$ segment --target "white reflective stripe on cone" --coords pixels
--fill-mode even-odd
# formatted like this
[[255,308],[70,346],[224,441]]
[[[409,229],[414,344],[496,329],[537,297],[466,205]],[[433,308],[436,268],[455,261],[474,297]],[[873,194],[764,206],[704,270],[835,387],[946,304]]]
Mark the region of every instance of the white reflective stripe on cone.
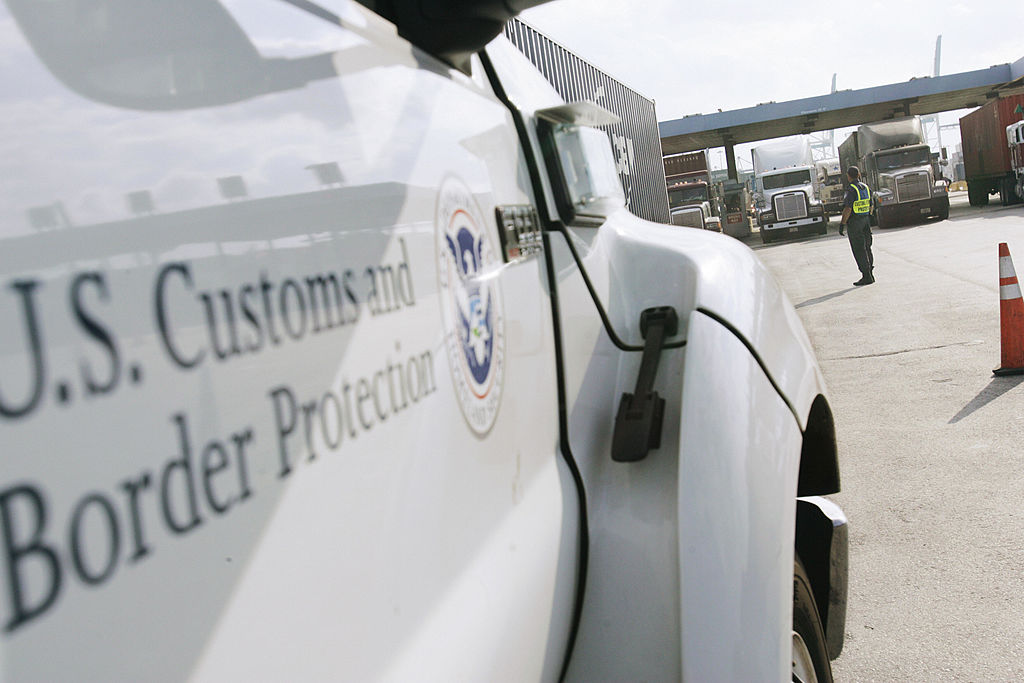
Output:
[[1006,285],[1000,286],[1000,300],[1010,300],[1022,298],[1022,292],[1018,283]]
[[1004,257],[1000,257],[999,262],[999,278],[1015,277],[1016,276],[1011,257],[1009,255]]

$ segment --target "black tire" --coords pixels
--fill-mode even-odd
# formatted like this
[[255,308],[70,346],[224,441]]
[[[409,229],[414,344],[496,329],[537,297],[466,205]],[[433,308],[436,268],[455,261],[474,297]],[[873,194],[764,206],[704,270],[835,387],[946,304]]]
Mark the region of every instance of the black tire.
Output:
[[979,183],[973,183],[968,180],[968,193],[970,205],[975,207],[986,206],[989,202],[989,192],[990,188],[987,186],[983,186]]
[[[808,578],[798,557],[794,557],[793,600],[793,681],[825,683],[833,683],[831,667],[827,654],[824,632]],[[804,670],[810,668],[807,664],[813,664],[814,678],[810,677]]]
[[771,240],[768,234],[768,231],[763,228],[759,230],[763,244],[768,244]]
[[1015,179],[1011,177],[1006,178],[1003,178],[1000,184],[1000,192],[1001,202],[1003,206],[1015,204],[1022,200],[1017,195],[1015,185]]

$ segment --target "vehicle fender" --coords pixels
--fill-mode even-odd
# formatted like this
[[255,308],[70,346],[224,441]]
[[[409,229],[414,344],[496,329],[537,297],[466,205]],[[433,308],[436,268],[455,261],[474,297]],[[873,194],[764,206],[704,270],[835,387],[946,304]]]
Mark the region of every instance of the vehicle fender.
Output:
[[581,466],[590,505],[590,566],[578,640],[569,672],[569,680],[675,679],[704,680],[768,680],[789,675],[792,560],[797,489],[804,427],[812,402],[823,393],[823,384],[803,328],[778,285],[749,248],[726,236],[647,223],[620,211],[599,228],[568,231],[611,324],[627,344],[644,344],[636,325],[640,310],[666,304],[677,308],[683,348],[663,351],[655,389],[667,401],[660,446],[639,463],[613,463],[610,458],[610,432],[620,394],[634,389],[641,354],[615,352],[600,326],[578,315],[588,296],[574,281],[568,250],[553,238],[553,252],[565,327],[573,334],[566,370],[570,419],[570,441]]

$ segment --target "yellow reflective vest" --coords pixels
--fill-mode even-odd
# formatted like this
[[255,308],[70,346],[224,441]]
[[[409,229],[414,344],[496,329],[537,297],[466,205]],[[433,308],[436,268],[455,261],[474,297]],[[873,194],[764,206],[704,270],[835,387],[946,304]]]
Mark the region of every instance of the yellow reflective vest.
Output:
[[867,185],[863,185],[864,189],[863,197],[862,195],[860,187],[860,183],[851,183],[851,187],[856,191],[858,199],[853,202],[853,212],[856,214],[867,214],[870,210],[870,191]]

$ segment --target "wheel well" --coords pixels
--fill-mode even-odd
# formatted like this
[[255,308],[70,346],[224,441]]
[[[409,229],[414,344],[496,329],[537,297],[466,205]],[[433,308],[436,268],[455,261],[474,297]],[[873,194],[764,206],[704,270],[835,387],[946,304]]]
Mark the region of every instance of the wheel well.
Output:
[[840,484],[835,429],[832,413],[824,396],[819,394],[812,403],[809,413],[802,444],[798,479],[797,496],[824,495],[839,492]]

